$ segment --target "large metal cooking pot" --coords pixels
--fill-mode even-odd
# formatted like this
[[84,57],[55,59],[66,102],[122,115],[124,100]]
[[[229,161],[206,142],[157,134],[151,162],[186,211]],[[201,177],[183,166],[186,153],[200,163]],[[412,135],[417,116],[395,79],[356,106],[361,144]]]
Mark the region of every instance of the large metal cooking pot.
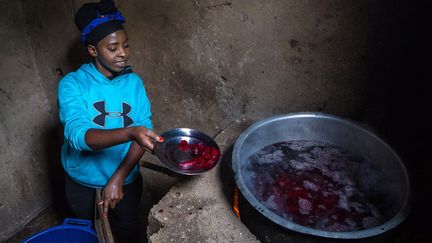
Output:
[[[332,115],[321,113],[308,113],[304,112],[275,116],[259,121],[254,124],[241,134],[234,146],[232,162],[236,182],[240,190],[249,203],[266,217],[278,224],[288,229],[299,232],[324,237],[349,239],[364,238],[380,234],[395,227],[405,219],[408,213],[409,181],[406,169],[398,155],[384,141],[362,126],[352,121]],[[378,181],[374,186],[374,192],[378,191],[380,196],[384,196],[393,204],[386,206],[387,221],[375,227],[362,230],[346,232],[331,232],[300,225],[284,218],[265,207],[254,195],[245,183],[247,175],[244,171],[249,157],[264,147],[279,142],[293,140],[308,140],[324,142],[336,145],[363,156],[366,161],[382,172]]]

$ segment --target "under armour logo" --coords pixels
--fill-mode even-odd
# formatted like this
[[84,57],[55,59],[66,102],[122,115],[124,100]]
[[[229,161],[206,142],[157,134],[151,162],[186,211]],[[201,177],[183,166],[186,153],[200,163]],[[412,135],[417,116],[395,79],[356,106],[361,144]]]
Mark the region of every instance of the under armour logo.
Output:
[[131,110],[131,106],[129,104],[122,102],[122,107],[123,111],[121,112],[112,112],[106,111],[105,106],[105,101],[100,101],[93,104],[94,107],[100,114],[96,116],[92,121],[100,126],[105,126],[105,121],[106,117],[113,118],[123,118],[123,126],[126,127],[132,124],[133,120],[127,115],[129,114]]

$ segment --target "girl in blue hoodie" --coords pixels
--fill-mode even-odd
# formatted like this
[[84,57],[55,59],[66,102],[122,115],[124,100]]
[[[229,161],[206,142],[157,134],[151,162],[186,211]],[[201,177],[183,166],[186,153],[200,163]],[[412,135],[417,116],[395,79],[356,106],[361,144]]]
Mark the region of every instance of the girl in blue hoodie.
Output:
[[95,188],[103,189],[103,200],[98,204],[103,204],[105,217],[109,215],[113,225],[125,242],[139,242],[141,236],[139,219],[138,206],[142,190],[142,183],[139,174],[138,162],[145,150],[152,150],[155,142],[162,142],[163,138],[151,130],[152,126],[150,104],[142,80],[131,69],[127,64],[129,52],[128,36],[122,24],[125,20],[111,0],[102,0],[101,2],[84,4],[77,12],[75,16],[75,22],[81,33],[81,40],[86,45],[88,53],[93,57],[93,62],[82,65],[79,69],[66,75],[59,83],[58,92],[58,99],[60,120],[64,128],[64,142],[61,153],[61,160],[67,175],[65,189],[69,205],[77,217],[89,219],[94,218]]

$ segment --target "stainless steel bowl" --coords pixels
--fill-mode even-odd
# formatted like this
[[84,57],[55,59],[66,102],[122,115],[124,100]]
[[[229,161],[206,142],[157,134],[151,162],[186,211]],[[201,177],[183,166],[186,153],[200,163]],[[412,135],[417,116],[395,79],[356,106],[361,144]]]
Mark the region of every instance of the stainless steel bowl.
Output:
[[175,172],[186,175],[195,175],[203,173],[212,169],[220,161],[220,156],[217,159],[215,163],[211,165],[211,167],[204,168],[190,169],[183,168],[178,164],[195,158],[192,153],[183,151],[179,149],[179,145],[180,141],[184,140],[188,142],[188,144],[203,144],[210,147],[216,148],[220,154],[220,150],[218,146],[214,140],[206,134],[200,131],[194,129],[186,128],[175,128],[160,135],[164,138],[164,142],[160,143],[156,143],[154,148],[154,152],[161,162],[168,168]]
[[[339,117],[322,113],[312,113],[302,112],[270,117],[257,122],[250,127],[240,135],[235,144],[232,156],[233,168],[237,185],[242,193],[252,206],[265,216],[276,223],[288,229],[307,234],[331,238],[355,239],[373,236],[387,231],[397,226],[406,218],[409,211],[408,201],[409,197],[409,178],[404,165],[399,156],[381,139],[358,123]],[[245,182],[249,179],[249,175],[246,171],[249,156],[255,153],[266,146],[274,143],[295,140],[306,140],[326,142],[342,147],[356,154],[361,154],[369,164],[381,172],[380,176],[371,181],[372,187],[364,190],[365,192],[380,198],[384,198],[390,202],[384,209],[388,220],[375,227],[357,231],[343,232],[326,231],[297,224],[275,213],[266,207],[252,192]],[[371,179],[366,175],[365,180]]]

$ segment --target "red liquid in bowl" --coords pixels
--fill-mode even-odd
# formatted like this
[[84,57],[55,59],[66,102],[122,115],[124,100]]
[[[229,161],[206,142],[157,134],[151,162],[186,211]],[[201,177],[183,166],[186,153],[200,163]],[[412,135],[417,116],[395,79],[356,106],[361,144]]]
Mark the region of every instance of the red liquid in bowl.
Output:
[[178,165],[183,169],[191,170],[202,169],[207,170],[211,168],[216,164],[220,157],[220,153],[218,149],[214,147],[211,147],[201,143],[195,144],[190,144],[185,140],[181,140],[178,145],[179,149],[184,152],[191,152],[193,159],[181,162]]

